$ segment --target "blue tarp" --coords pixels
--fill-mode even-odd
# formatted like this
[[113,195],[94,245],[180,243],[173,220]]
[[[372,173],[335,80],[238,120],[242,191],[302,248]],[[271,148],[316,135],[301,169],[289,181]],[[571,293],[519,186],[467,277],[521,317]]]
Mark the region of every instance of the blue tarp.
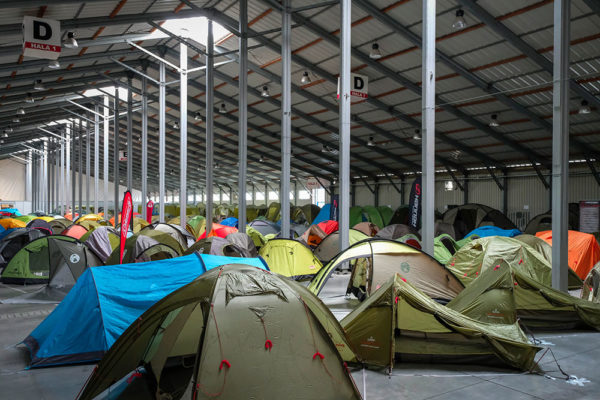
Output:
[[238,227],[238,219],[234,217],[229,217],[220,222],[221,225],[233,227]]
[[319,223],[325,221],[331,220],[331,204],[325,204],[321,209],[315,219],[313,220],[312,225],[318,224]]
[[66,297],[57,307],[24,341],[31,353],[31,367],[36,367],[97,361],[135,320],[159,300],[192,281],[200,275],[213,268],[232,263],[245,264],[264,269],[269,269],[261,258],[237,258],[195,253],[187,256],[152,262],[105,266],[89,268],[83,273]]
[[522,232],[517,229],[513,229],[507,230],[494,226],[483,226],[473,230],[464,237],[468,237],[472,235],[476,235],[481,238],[493,236],[497,236],[512,237],[522,234]]

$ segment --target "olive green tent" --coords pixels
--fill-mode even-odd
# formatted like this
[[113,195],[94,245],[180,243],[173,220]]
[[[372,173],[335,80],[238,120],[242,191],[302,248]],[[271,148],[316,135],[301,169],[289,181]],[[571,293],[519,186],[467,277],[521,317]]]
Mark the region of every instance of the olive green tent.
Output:
[[[134,234],[126,240],[123,258],[123,263],[128,263],[152,261],[168,258],[174,258],[182,255],[184,251],[180,243],[168,234],[157,230],[146,230],[146,231]],[[116,248],[106,261],[106,265],[112,265],[119,264],[119,258],[120,248]]]
[[27,284],[49,283],[52,288],[65,287],[63,296],[87,267],[102,265],[101,261],[79,240],[71,237],[59,235],[53,235],[36,239],[25,246],[14,255],[3,271],[0,278],[4,283]]
[[[595,304],[588,301],[576,298],[556,290],[551,287],[552,268],[542,255],[524,243],[515,239],[503,237],[489,237],[475,240],[458,250],[448,265],[449,269],[467,286],[480,276],[493,272],[503,262],[510,266],[515,284],[514,290],[518,316],[523,323],[530,328],[561,329],[569,329],[583,327],[591,327],[600,330],[600,304]],[[579,278],[572,271],[569,275],[569,286],[576,286]]]
[[50,221],[49,222],[55,235],[61,234],[66,228],[73,224],[72,221],[69,220],[65,218],[57,218]]
[[584,282],[583,287],[581,293],[581,297],[586,300],[596,303],[600,303],[600,262],[598,262],[590,271]]
[[88,400],[109,392],[113,399],[206,399],[210,398],[237,399],[361,399],[344,361],[353,361],[354,356],[336,319],[320,301],[300,285],[265,271],[242,265],[227,265],[212,270],[158,302],[131,325],[111,347],[92,374],[81,395],[80,400]]
[[320,210],[320,207],[316,205],[312,204],[307,204],[301,207],[306,220],[306,222],[311,223],[312,223],[315,218],[318,214]]
[[[367,218],[369,222],[371,222],[379,227],[380,229],[384,227],[385,225],[383,221],[382,217],[377,207],[371,206],[364,206],[363,209],[363,213]],[[355,225],[350,225],[353,226]]]
[[366,222],[366,218],[363,218],[363,208],[359,206],[354,206],[350,208],[349,213],[349,226],[354,226],[362,222]]
[[551,264],[552,260],[552,247],[549,243],[542,239],[536,236],[528,234],[522,234],[514,237],[514,239],[520,240],[534,249],[540,253],[544,258],[547,262]]
[[377,207],[382,219],[383,225],[382,227],[389,225],[392,218],[394,214],[394,212],[390,207],[386,206],[380,206],[378,207]]
[[456,242],[449,234],[443,234],[434,238],[434,258],[439,262],[445,266],[451,259],[454,254],[458,249]]
[[[200,215],[186,215],[186,230],[196,239],[204,232],[205,228],[205,217]],[[167,224],[177,225],[179,226],[181,220],[179,216],[169,220]]]
[[354,350],[358,359],[364,363],[375,366],[393,368],[395,361],[418,362],[429,361],[459,363],[497,363],[527,371],[534,366],[534,356],[541,349],[528,342],[527,338],[516,323],[510,324],[490,324],[472,319],[448,307],[440,305],[410,283],[398,273],[389,278],[371,297],[343,319],[341,323]]
[[319,294],[335,269],[349,262],[354,263],[347,293],[352,293],[361,300],[376,290],[397,272],[402,273],[405,278],[431,298],[442,301],[450,301],[463,290],[464,286],[452,273],[427,254],[406,244],[385,239],[369,238],[353,245],[330,261],[313,279],[307,288],[315,294]]
[[269,205],[267,212],[265,216],[266,218],[267,219],[273,222],[277,222],[280,218],[280,213],[281,207],[280,203],[274,202]]
[[[323,263],[327,263],[337,255],[340,251],[340,246],[339,231],[335,231],[325,237],[315,249],[313,254]],[[370,237],[360,231],[353,229],[349,229],[349,245],[353,245],[353,244],[369,238]]]
[[287,239],[271,239],[260,249],[259,254],[266,262],[272,272],[297,280],[307,280],[314,276],[322,268],[322,264],[316,256],[314,256],[310,248],[299,241]]

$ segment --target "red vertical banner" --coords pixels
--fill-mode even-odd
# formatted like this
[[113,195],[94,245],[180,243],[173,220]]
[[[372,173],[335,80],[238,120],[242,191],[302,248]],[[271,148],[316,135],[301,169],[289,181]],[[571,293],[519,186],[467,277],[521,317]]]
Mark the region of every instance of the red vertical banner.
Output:
[[146,219],[149,224],[153,223],[152,222],[152,218],[154,206],[154,204],[152,200],[150,200],[147,202],[146,209]]
[[133,213],[133,206],[131,193],[127,190],[124,195],[122,206],[121,219],[120,217],[121,223],[120,248],[120,254],[119,263],[122,264],[123,256],[124,254],[125,244],[127,237],[127,233],[130,225],[132,221]]

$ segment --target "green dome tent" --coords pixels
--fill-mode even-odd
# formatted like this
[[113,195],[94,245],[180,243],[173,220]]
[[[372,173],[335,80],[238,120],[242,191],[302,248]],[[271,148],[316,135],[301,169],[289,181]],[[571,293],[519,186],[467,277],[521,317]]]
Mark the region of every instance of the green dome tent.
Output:
[[[146,231],[134,234],[126,240],[123,258],[123,263],[127,263],[153,261],[169,258],[174,258],[182,255],[184,251],[180,243],[168,234],[160,231],[151,230]],[[119,257],[120,249],[117,247],[106,261],[106,265],[114,265],[119,264]]]
[[493,324],[477,321],[450,308],[437,303],[413,285],[398,272],[387,280],[372,296],[344,318],[341,323],[359,360],[365,364],[392,369],[396,360],[403,362],[420,362],[427,361],[459,363],[497,363],[527,371],[534,366],[534,357],[540,349],[529,342],[517,323],[507,324]]
[[322,268],[322,264],[316,256],[314,256],[310,248],[299,241],[287,239],[271,239],[259,250],[259,255],[265,260],[271,271],[296,280],[306,280],[311,278]]
[[226,265],[203,274],[199,278],[156,303],[122,334],[109,350],[93,372],[79,400],[88,400],[110,391],[111,398],[120,399],[138,398],[201,399],[216,397],[227,399],[285,399],[293,397],[307,399],[361,399],[360,395],[344,362],[354,359],[341,327],[329,310],[303,287],[293,282],[255,268],[239,265]]

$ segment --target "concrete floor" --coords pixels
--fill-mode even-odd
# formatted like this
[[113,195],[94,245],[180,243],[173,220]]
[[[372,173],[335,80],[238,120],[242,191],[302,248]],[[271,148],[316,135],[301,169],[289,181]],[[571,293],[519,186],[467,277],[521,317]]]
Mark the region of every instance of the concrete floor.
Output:
[[[580,379],[581,386],[565,380],[521,373],[516,371],[466,365],[403,364],[396,366],[391,376],[379,371],[357,370],[352,372],[357,386],[366,399],[409,399],[413,400],[430,399],[493,399],[596,400],[600,399],[600,332],[574,332],[542,332],[535,336],[552,349],[560,365],[565,372]],[[23,346],[15,346],[31,332],[53,309],[54,305],[40,304],[0,304],[0,399],[18,400],[23,399],[74,399],[92,370],[94,365],[85,365],[27,370],[28,353]],[[337,317],[342,318],[354,305],[343,297],[344,289],[347,280],[346,276],[337,276],[321,295]],[[17,286],[0,284],[0,300],[34,290],[40,286]],[[557,377],[561,376],[549,352],[540,362],[547,374]]]

